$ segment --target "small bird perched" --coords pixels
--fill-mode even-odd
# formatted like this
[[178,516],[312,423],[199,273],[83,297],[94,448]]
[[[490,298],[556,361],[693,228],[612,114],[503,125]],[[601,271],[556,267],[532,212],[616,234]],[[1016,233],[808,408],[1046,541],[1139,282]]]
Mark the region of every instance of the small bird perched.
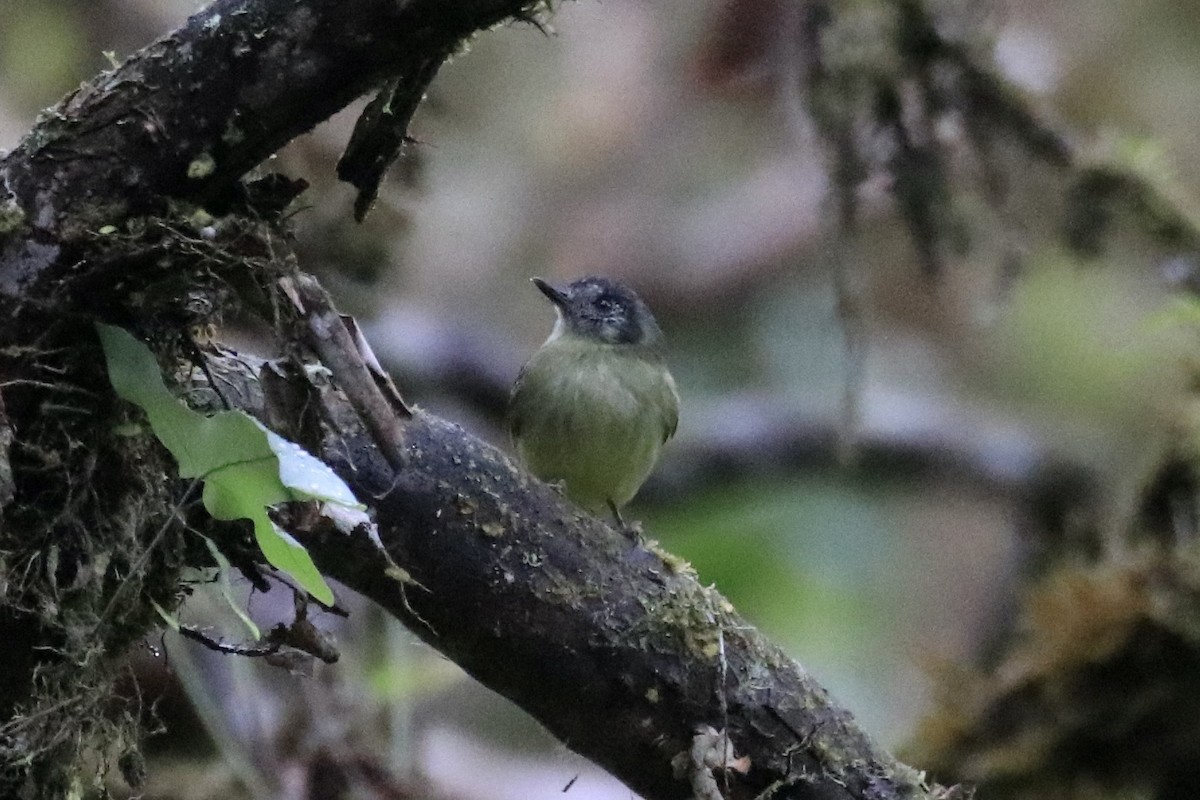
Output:
[[518,455],[530,471],[547,482],[561,481],[568,497],[593,513],[607,506],[622,525],[619,509],[631,500],[654,467],[663,444],[676,432],[680,402],[672,376],[665,365],[662,333],[647,305],[629,287],[602,277],[585,277],[560,289],[537,277],[531,280],[554,305],[558,316],[550,336],[522,368],[511,393],[508,418],[510,433]]

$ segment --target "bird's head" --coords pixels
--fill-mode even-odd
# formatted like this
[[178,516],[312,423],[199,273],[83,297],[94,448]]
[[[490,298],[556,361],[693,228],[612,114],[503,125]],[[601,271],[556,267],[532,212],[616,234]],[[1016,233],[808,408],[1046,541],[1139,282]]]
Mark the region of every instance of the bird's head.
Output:
[[559,320],[552,338],[565,332],[611,345],[657,345],[663,336],[649,308],[631,288],[611,279],[593,276],[583,278],[561,287],[557,287],[540,278],[533,278],[533,283],[555,305]]

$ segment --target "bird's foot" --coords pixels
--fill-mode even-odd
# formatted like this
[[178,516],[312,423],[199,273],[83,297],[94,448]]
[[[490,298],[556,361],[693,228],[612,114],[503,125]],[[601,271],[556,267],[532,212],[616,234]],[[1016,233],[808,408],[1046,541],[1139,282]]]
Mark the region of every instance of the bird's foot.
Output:
[[642,535],[642,526],[640,521],[626,522],[623,518],[614,502],[610,499],[607,504],[614,518],[617,528],[623,533],[635,544],[641,544],[643,540]]

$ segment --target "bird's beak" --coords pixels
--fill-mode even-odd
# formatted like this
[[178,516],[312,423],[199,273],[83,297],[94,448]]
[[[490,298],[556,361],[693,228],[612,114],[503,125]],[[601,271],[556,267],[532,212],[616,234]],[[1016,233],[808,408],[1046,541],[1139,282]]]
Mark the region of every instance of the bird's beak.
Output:
[[558,307],[564,307],[568,301],[566,294],[546,281],[537,277],[530,279],[540,291],[553,303]]

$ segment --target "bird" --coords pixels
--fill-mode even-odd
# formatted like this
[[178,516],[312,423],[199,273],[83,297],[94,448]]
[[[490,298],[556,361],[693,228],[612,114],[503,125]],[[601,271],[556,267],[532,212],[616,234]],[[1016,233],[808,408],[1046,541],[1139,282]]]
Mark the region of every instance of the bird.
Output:
[[626,527],[620,511],[636,494],[656,464],[663,445],[677,432],[680,402],[676,384],[665,362],[664,336],[647,304],[628,286],[606,277],[588,276],[559,287],[537,277],[531,280],[555,307],[556,321],[548,338],[521,369],[511,392],[507,419],[514,450],[527,469],[543,481],[560,484],[567,498],[595,514],[607,508],[621,527]]

